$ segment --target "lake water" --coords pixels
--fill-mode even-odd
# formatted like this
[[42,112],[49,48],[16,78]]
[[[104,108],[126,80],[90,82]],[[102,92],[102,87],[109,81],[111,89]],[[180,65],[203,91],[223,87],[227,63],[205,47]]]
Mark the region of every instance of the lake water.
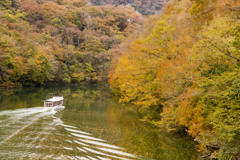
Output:
[[[81,159],[85,160],[130,159],[141,159],[146,160],[150,159],[161,160],[196,160],[198,156],[195,148],[195,144],[187,135],[174,135],[160,132],[155,128],[149,126],[138,121],[138,114],[134,109],[134,107],[120,104],[112,97],[108,87],[100,86],[84,86],[80,87],[59,87],[25,88],[17,90],[0,90],[0,159]],[[43,100],[50,98],[54,95],[64,95],[64,103],[65,109],[54,110],[51,108],[46,110],[43,106]]]

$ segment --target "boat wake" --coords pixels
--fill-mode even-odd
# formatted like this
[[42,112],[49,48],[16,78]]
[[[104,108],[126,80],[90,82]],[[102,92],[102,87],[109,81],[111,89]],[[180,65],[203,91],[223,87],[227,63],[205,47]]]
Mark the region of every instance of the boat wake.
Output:
[[140,158],[125,151],[125,149],[111,144],[106,141],[80,129],[72,125],[64,124],[61,117],[65,107],[36,107],[32,108],[20,109],[4,111],[0,112],[0,158],[7,159],[63,159],[98,160],[119,159],[121,160],[138,159]]

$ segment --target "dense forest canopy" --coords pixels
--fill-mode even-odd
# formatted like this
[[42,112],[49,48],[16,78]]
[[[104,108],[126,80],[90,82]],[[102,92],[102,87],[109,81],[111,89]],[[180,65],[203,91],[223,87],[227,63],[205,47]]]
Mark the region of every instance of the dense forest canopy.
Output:
[[198,143],[198,148],[201,152],[203,157],[223,159],[240,159],[240,47],[240,0],[171,0],[166,7],[166,13],[158,19],[157,23],[150,33],[138,39],[131,43],[129,48],[117,56],[109,73],[110,81],[113,90],[120,98],[120,102],[135,104],[142,113],[142,121],[150,123],[170,132],[178,132],[185,131],[195,139]]
[[127,36],[138,26],[141,21],[141,15],[132,8],[123,6],[116,7],[112,6],[100,6],[102,7],[88,5],[85,0],[8,0],[0,2],[0,50],[1,54],[0,59],[0,84],[3,86],[8,86],[16,84],[31,85],[35,85],[42,84],[46,82],[62,82],[66,83],[87,81],[88,82],[94,82],[104,80],[107,74],[107,70],[109,66],[110,60],[109,50],[122,43]]

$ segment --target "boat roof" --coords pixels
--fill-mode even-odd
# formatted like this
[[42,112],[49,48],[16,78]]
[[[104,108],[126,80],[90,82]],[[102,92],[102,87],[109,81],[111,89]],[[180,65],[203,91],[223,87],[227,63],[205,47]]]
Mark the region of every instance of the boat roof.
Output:
[[44,102],[54,102],[63,100],[63,97],[53,97],[53,98],[45,100]]

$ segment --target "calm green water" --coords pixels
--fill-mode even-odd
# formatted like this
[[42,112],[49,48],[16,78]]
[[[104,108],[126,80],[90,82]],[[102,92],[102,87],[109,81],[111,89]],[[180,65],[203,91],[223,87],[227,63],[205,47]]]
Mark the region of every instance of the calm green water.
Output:
[[[188,137],[184,135],[173,135],[162,133],[155,129],[138,122],[138,115],[132,106],[124,106],[116,102],[112,97],[107,87],[85,87],[68,87],[28,88],[12,91],[0,90],[0,159],[87,159],[91,160],[100,159],[144,159],[167,160],[195,160],[198,156],[194,146],[194,142]],[[55,94],[64,95],[65,100],[64,103],[65,109],[54,110],[52,109],[44,109],[43,104],[43,100],[51,97]]]

